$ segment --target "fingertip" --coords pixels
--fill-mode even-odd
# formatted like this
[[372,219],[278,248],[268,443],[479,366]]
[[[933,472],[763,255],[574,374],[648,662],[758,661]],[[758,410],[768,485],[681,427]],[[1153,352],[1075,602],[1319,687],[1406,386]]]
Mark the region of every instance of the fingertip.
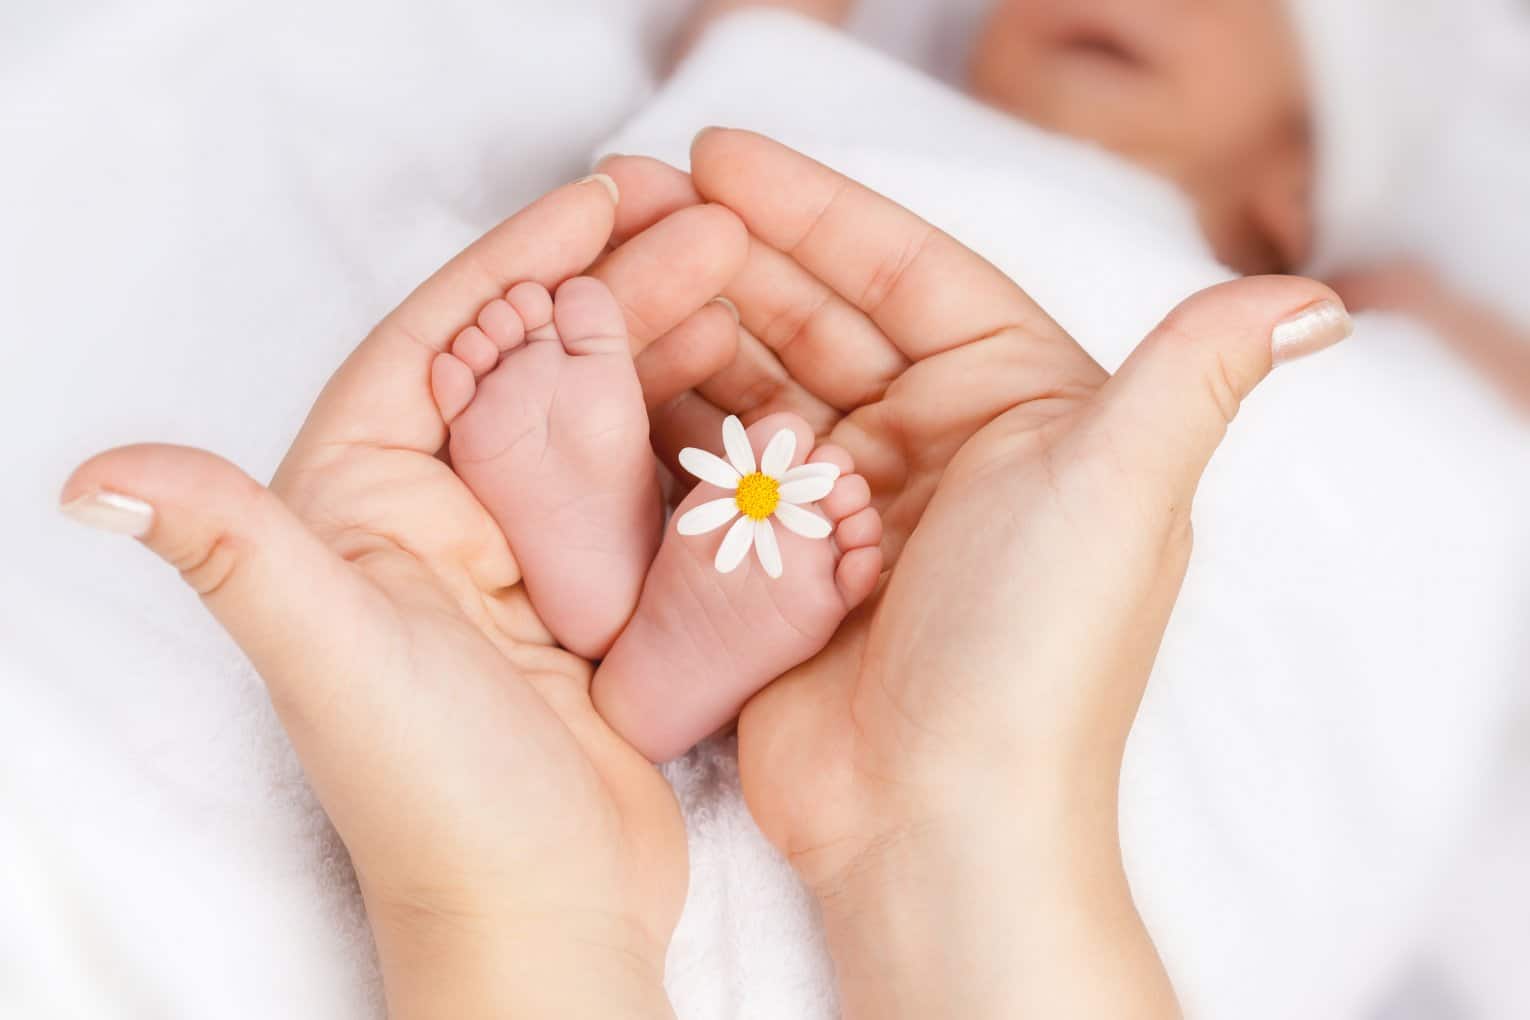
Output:
[[609,175],[605,173],[595,173],[582,178],[576,182],[577,185],[598,184],[602,186],[610,197],[613,206],[619,206],[621,201],[621,191],[616,181]]
[[1317,301],[1277,324],[1272,333],[1272,365],[1276,367],[1317,353],[1335,345],[1350,337],[1354,331],[1354,323],[1345,305],[1336,298]]
[[1097,405],[1105,428],[1131,449],[1133,469],[1166,489],[1175,505],[1187,505],[1205,468],[1248,397],[1276,365],[1333,345],[1351,333],[1350,317],[1332,289],[1316,281],[1290,276],[1265,276],[1231,281],[1199,292],[1181,303],[1131,354],[1118,372],[1106,382]]
[[736,325],[741,325],[741,314],[737,305],[731,300],[725,296],[719,295],[709,302],[710,305],[716,305],[727,311]]
[[643,156],[611,155],[601,160],[595,169],[614,180],[624,199],[616,209],[615,225],[611,240],[613,245],[619,245],[678,211],[703,203],[688,174],[659,160]]

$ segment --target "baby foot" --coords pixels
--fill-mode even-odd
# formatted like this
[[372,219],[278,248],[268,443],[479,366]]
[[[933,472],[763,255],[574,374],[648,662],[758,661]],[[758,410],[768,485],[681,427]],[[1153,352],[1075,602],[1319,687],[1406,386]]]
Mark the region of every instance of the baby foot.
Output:
[[634,366],[622,312],[606,285],[590,277],[565,281],[554,298],[543,286],[524,282],[489,304],[432,365],[432,389],[450,432],[451,465],[503,530],[524,574],[528,595],[546,626],[563,646],[587,658],[598,658],[608,650],[633,610],[661,534],[661,501],[644,400]]
[[[825,446],[805,457],[814,439],[810,426],[794,414],[774,414],[745,432],[734,418],[724,430],[727,461],[691,450],[681,461],[704,479],[679,507],[644,584],[638,610],[597,672],[591,691],[597,708],[614,730],[655,762],[670,760],[731,721],[753,693],[823,649],[847,614],[873,592],[882,570],[880,515],[870,507],[870,489],[841,448]],[[796,503],[818,500],[822,516]]]

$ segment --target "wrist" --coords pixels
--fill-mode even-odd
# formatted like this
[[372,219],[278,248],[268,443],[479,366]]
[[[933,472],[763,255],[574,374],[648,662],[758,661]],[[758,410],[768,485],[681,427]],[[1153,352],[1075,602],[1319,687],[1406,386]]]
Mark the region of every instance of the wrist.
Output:
[[1061,782],[1048,791],[1006,796],[992,789],[977,797],[963,794],[963,805],[924,819],[873,845],[835,878],[817,888],[846,1018],[954,1015],[967,1017],[1054,1016],[1177,1016],[1172,990],[1134,907],[1122,866],[1117,834],[1115,782],[1080,786]]
[[369,912],[379,955],[390,1019],[395,1020],[473,1019],[512,1016],[595,1016],[649,1020],[671,1020],[673,1014],[663,987],[664,947],[654,945],[636,925],[612,917],[560,910],[489,919],[424,909]]

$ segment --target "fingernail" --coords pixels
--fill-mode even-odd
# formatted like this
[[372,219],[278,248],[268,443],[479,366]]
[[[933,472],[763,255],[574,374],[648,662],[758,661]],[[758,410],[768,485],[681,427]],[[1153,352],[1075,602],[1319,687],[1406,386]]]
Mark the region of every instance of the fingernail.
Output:
[[614,204],[620,204],[620,192],[615,180],[608,175],[596,172],[575,182],[577,184],[584,184],[592,182],[600,182],[609,193]]
[[615,159],[622,157],[623,153],[609,152],[600,156],[590,164],[592,172],[598,172],[600,167],[609,161]]
[[1353,322],[1345,306],[1335,300],[1325,300],[1312,305],[1276,326],[1272,335],[1273,363],[1279,365],[1305,357],[1337,344],[1350,336],[1354,329]]
[[733,317],[736,323],[741,323],[741,316],[738,308],[734,302],[723,296],[717,296],[709,303],[719,304],[729,311]]
[[720,130],[718,126],[712,125],[703,128],[693,137],[692,148],[699,144],[705,136],[712,132]]
[[60,512],[77,522],[92,528],[137,538],[143,538],[152,528],[155,514],[152,506],[144,501],[118,493],[97,489],[60,505]]

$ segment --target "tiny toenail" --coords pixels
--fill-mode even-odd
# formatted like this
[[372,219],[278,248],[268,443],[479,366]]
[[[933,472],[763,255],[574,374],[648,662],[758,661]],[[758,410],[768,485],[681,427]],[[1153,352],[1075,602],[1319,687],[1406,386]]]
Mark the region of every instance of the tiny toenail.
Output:
[[614,204],[620,204],[620,191],[614,179],[607,174],[597,173],[578,180],[575,184],[584,184],[594,182],[598,182],[602,184],[609,194]]

